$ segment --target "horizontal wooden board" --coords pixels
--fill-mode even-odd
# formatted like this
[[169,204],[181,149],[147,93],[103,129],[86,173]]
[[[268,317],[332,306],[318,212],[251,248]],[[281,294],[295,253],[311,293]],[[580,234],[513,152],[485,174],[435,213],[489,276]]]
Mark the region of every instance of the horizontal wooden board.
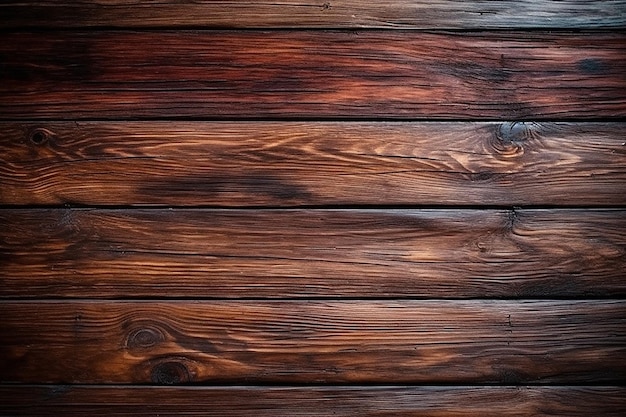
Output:
[[366,0],[339,0],[321,1],[285,0],[272,2],[262,1],[214,1],[168,0],[156,2],[138,2],[134,0],[81,1],[49,0],[45,2],[33,0],[3,1],[0,5],[0,28],[32,27],[37,28],[98,27],[186,27],[193,26],[247,28],[415,28],[420,29],[551,28],[622,28],[626,26],[626,2],[622,0],[587,1],[563,1],[527,0],[487,2],[482,1],[422,0],[392,0],[373,3]]
[[468,383],[538,384],[615,383],[626,379],[626,301],[447,301],[241,302],[233,301],[193,302],[88,302],[38,301],[0,302],[0,381],[27,383],[140,383],[167,384],[192,383],[389,383],[393,384]]
[[0,204],[11,205],[53,204],[117,205],[139,204],[162,205],[277,206],[363,204],[442,205],[626,205],[626,150],[623,123],[560,123],[538,122],[470,123],[259,122],[81,122],[11,123],[0,123]]
[[107,417],[112,415],[145,417],[150,416],[215,416],[224,417],[249,415],[279,417],[351,416],[370,417],[392,416],[403,417],[415,416],[428,417],[454,416],[459,417],[502,417],[553,416],[586,417],[590,415],[601,417],[622,417],[626,412],[626,389],[622,387],[365,387],[162,387],[93,386],[0,386],[0,415],[56,416]]
[[558,298],[563,297],[613,297],[626,295],[626,210],[286,210],[152,210],[0,209],[0,297],[200,297],[205,298],[272,297],[448,297],[452,298],[501,297]]
[[181,117],[206,118],[353,118],[512,119],[621,118],[626,116],[626,33],[548,33],[517,32],[428,33],[412,31],[200,31],[72,32],[6,33],[0,46],[0,114],[2,119],[176,118]]

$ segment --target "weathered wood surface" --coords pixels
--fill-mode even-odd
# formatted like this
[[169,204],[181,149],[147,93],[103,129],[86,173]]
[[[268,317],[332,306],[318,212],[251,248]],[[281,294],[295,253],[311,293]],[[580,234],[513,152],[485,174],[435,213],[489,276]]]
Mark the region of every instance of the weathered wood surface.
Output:
[[139,32],[122,31],[7,33],[0,44],[0,114],[2,119],[177,118],[183,117],[204,118],[314,118],[475,119],[592,119],[621,118],[626,116],[626,35],[622,33],[552,33],[514,32],[430,33],[411,31],[174,31]]
[[12,205],[53,204],[127,205],[132,204],[248,206],[274,206],[362,204],[443,205],[626,205],[626,150],[623,123],[514,123],[426,123],[214,122],[43,122],[39,123],[0,123],[0,204]]
[[395,0],[245,1],[26,0],[0,2],[0,339],[0,416],[86,416],[330,416],[626,416],[626,153],[626,0],[507,1]]
[[44,1],[25,0],[19,1],[3,1],[0,5],[0,28],[28,27],[37,28],[97,27],[170,27],[293,28],[388,28],[449,29],[582,28],[626,28],[626,2],[621,0],[597,1],[561,1],[529,0],[507,1],[397,0],[372,2],[367,0],[330,0],[306,1],[302,0],[264,1],[206,1],[176,0],[141,2],[135,0],[81,1],[53,0]]
[[626,295],[626,212],[622,210],[212,210],[105,210],[49,209],[10,210],[0,210],[0,297],[193,297],[197,298],[318,297],[447,297],[451,298],[500,297],[560,298],[565,297],[613,297]]
[[0,381],[5,382],[36,383],[141,383],[164,384],[191,383],[385,383],[389,384],[476,383],[526,384],[615,383],[626,379],[626,301],[601,300],[585,301],[371,301],[318,302],[312,301],[286,302],[218,301],[206,302],[42,301],[0,302]]
[[7,416],[27,415],[32,416],[78,416],[107,417],[112,416],[201,416],[236,417],[251,415],[262,417],[314,417],[341,416],[378,417],[384,416],[405,417],[413,416],[430,417],[452,416],[459,417],[526,417],[530,416],[609,417],[623,417],[626,413],[626,389],[622,387],[375,387],[368,386],[346,387],[262,387],[255,386],[231,387],[200,387],[54,386],[0,386],[0,414]]

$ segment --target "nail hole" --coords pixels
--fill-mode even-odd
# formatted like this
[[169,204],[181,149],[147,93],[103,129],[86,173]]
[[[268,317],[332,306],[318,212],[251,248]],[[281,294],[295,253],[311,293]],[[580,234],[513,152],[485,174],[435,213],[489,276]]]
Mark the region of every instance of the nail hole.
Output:
[[35,129],[37,130],[32,131],[30,135],[30,141],[34,144],[40,146],[46,143],[50,137],[52,133],[44,129]]

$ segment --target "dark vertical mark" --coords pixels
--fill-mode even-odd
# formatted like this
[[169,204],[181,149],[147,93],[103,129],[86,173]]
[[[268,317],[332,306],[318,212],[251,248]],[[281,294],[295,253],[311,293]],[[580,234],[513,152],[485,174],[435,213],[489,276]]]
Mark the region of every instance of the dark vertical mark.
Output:
[[518,219],[518,213],[519,207],[513,207],[512,209],[508,211],[507,220],[506,231],[509,233],[513,233],[515,225]]

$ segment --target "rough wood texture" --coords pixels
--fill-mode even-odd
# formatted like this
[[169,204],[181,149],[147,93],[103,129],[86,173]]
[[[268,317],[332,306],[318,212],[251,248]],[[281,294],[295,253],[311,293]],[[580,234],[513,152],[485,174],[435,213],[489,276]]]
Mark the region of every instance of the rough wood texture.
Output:
[[623,417],[626,413],[626,389],[622,387],[384,387],[308,387],[304,388],[262,387],[129,387],[123,386],[101,387],[79,386],[0,386],[0,415],[55,416],[90,416],[94,417],[125,416],[145,417],[152,416],[201,416],[236,417],[253,415],[260,417],[325,417],[329,416],[390,417],[407,417],[411,416],[432,417],[450,416],[457,417],[526,417],[530,416],[607,417]]
[[0,210],[0,297],[199,297],[208,298],[231,297],[525,297],[537,298],[588,297],[626,296],[626,281],[622,278],[626,265],[626,212],[622,210],[308,210],[301,211],[159,210],[111,210],[40,209],[38,210]]
[[258,31],[93,32],[8,33],[0,44],[0,114],[3,119],[168,118],[180,117],[213,118],[223,117],[344,118],[520,119],[589,119],[626,117],[626,35],[599,33],[429,33],[410,31],[367,31],[363,32],[303,31],[262,32]]
[[65,302],[0,302],[0,381],[5,382],[36,383],[142,383],[165,384],[209,382],[265,383],[422,383],[490,383],[513,384],[536,383],[616,383],[626,379],[626,301],[456,301],[254,302],[219,301],[207,302]]
[[281,206],[338,204],[477,205],[626,205],[626,148],[624,141],[625,123],[377,123],[165,122],[50,123],[0,123],[0,204],[64,204],[120,205],[135,204],[247,206]]
[[425,416],[626,416],[626,3],[626,1],[330,0],[235,0],[11,0],[0,2],[0,416],[6,416]]
[[622,28],[626,26],[626,2],[621,0],[597,1],[562,1],[528,0],[506,1],[396,0],[372,2],[367,0],[334,0],[233,1],[216,0],[210,1],[175,0],[142,2],[134,0],[83,1],[49,0],[45,2],[33,0],[3,1],[0,5],[0,28],[30,27],[37,28],[98,27],[187,27],[192,26],[246,28],[384,28],[455,29],[570,28]]

